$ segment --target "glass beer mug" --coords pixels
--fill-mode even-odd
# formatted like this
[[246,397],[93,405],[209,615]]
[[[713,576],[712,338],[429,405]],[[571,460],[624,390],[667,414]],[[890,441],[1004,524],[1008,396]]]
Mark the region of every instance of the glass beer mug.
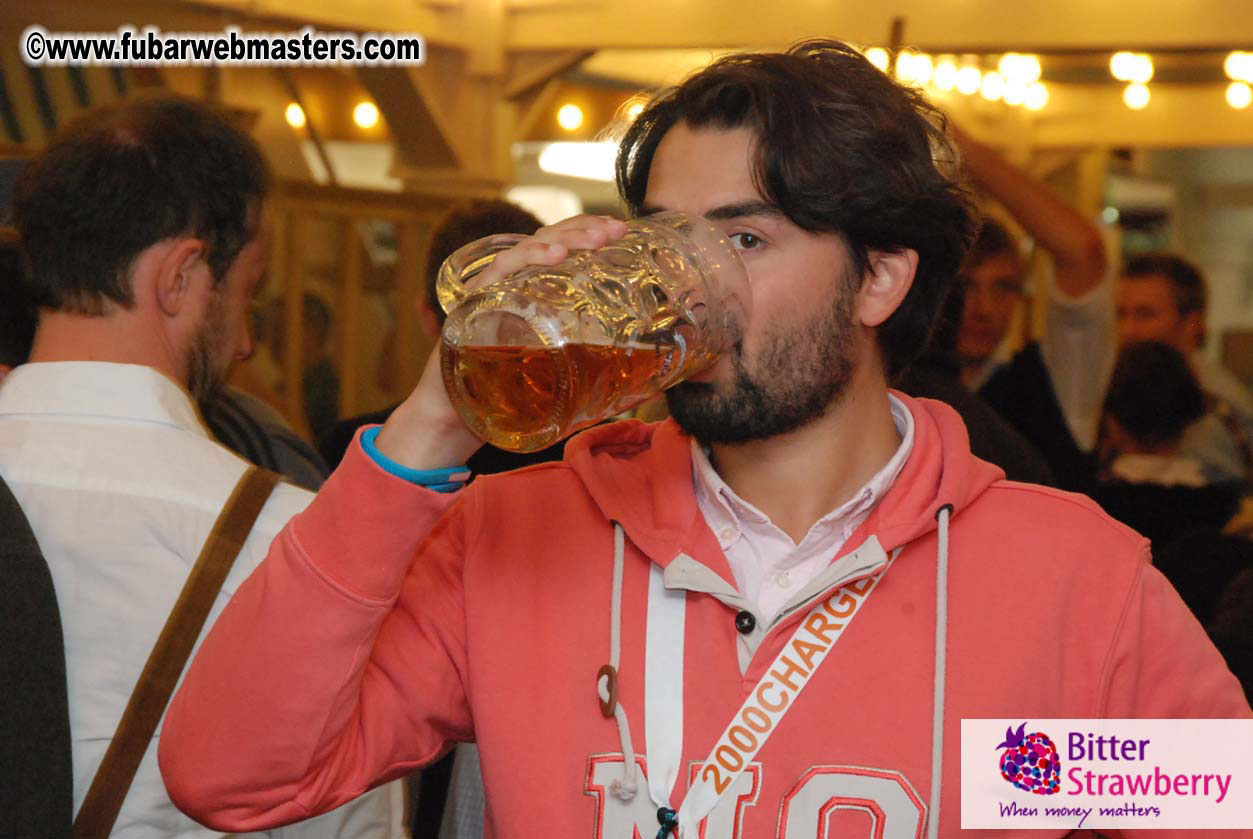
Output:
[[747,272],[735,249],[719,229],[704,219],[666,212],[630,221],[625,237],[593,250],[574,250],[557,266],[530,266],[495,283],[471,290],[466,287],[499,253],[525,237],[514,235],[491,236],[458,249],[440,268],[436,290],[447,317],[440,345],[442,375],[450,400],[470,428],[485,441],[512,451],[534,451],[551,445],[574,432],[622,412],[707,367],[740,340],[750,304]]

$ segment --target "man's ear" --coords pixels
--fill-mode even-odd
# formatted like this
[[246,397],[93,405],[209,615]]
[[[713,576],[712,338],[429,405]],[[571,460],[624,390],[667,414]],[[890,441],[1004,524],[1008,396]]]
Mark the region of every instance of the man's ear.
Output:
[[858,303],[857,316],[864,326],[877,327],[889,318],[902,302],[912,286],[918,263],[918,253],[911,249],[903,249],[899,252],[873,251],[869,253],[869,265],[857,297]]
[[159,259],[154,267],[155,272],[154,286],[157,302],[163,314],[172,317],[177,316],[197,295],[197,283],[200,278],[208,275],[208,268],[204,261],[205,245],[200,239],[178,239]]

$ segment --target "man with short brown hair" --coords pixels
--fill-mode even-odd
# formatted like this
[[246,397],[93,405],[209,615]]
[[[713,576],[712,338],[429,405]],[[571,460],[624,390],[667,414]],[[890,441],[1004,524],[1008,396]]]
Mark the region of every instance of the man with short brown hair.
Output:
[[[253,348],[246,315],[268,265],[262,210],[269,174],[257,144],[214,111],[185,99],[154,99],[123,104],[83,115],[26,168],[17,186],[13,215],[32,271],[28,281],[41,308],[29,360],[10,373],[0,388],[0,470],[25,512],[53,575],[64,630],[73,752],[75,810],[81,806],[150,652],[220,512],[248,464],[210,439],[194,401],[212,396],[233,361],[247,357]],[[198,825],[174,807],[159,776],[154,742],[146,751],[110,834],[114,839],[209,839],[223,834]],[[275,837],[401,839],[399,791],[389,785],[312,822],[275,831]],[[283,525],[313,498],[308,492],[281,483],[269,498],[214,603],[209,619],[217,617]]]

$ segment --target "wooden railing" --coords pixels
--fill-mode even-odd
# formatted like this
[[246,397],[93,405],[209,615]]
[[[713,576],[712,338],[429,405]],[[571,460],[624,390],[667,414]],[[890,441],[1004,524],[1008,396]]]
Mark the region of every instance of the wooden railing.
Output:
[[[282,336],[269,335],[271,346],[263,346],[278,364],[282,378],[276,383],[283,412],[293,421],[305,417],[301,384],[310,360],[304,309],[306,292],[320,296],[332,313],[331,335],[324,348],[339,376],[339,417],[346,417],[399,401],[415,384],[432,344],[419,327],[416,304],[425,282],[422,276],[432,229],[453,202],[447,197],[324,186],[295,181],[278,183],[269,203],[271,254],[267,296],[272,312],[282,309]],[[380,382],[379,364],[390,365],[393,374]],[[376,317],[382,309],[390,318],[390,330]],[[393,229],[395,238],[375,234]]]

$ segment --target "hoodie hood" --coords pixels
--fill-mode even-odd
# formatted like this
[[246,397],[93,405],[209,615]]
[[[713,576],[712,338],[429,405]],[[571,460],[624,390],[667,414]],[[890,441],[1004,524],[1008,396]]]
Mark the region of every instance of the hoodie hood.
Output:
[[[567,443],[566,458],[605,517],[614,523],[614,561],[609,662],[597,675],[597,691],[604,713],[614,716],[624,756],[623,775],[609,786],[613,795],[631,801],[640,785],[627,710],[617,701],[615,684],[620,665],[624,544],[626,535],[654,562],[649,590],[647,650],[653,651],[653,621],[658,623],[657,639],[678,637],[681,650],[685,598],[675,601],[664,592],[663,569],[684,550],[703,545],[702,555],[724,560],[714,570],[734,588],[733,576],[698,509],[693,484],[690,440],[671,419],[654,426],[631,421],[594,429]],[[948,550],[950,521],[994,482],[1005,477],[1002,470],[971,455],[966,428],[953,408],[939,402],[897,395],[914,419],[914,446],[899,476],[859,529],[844,544],[845,555],[877,536],[877,552],[883,557],[935,530],[936,608],[931,773],[931,802],[928,812],[928,836],[938,836],[943,765],[948,609]],[[678,825],[678,835],[686,839],[697,836],[701,814],[684,798],[677,811],[668,803],[674,779],[658,765],[648,779],[648,796],[658,809],[662,837]],[[682,680],[655,679],[653,658],[646,658],[645,685],[665,683],[665,689],[646,693],[645,718],[650,725],[645,738],[650,744],[680,742],[668,728],[652,728],[655,718],[673,719],[656,711],[659,706],[681,706]],[[656,666],[664,670],[674,663],[659,653]],[[796,611],[797,622],[805,612]]]
[[[565,457],[607,519],[619,523],[635,545],[663,567],[705,530],[693,487],[690,438],[670,419],[652,425],[633,420],[591,428],[567,442]],[[857,546],[873,533],[888,553],[936,530],[936,514],[942,506],[951,505],[954,518],[992,483],[1005,477],[1002,469],[971,455],[967,431],[957,412],[943,402],[913,398],[893,391],[909,409],[915,422],[915,444],[901,473],[869,517],[847,543],[849,549]]]

